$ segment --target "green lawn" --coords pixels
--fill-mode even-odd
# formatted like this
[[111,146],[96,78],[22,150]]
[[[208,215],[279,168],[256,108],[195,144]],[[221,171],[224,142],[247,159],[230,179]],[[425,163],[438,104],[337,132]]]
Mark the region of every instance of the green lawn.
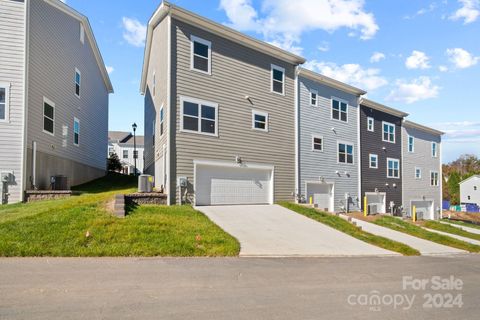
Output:
[[279,204],[286,208],[338,230],[360,240],[376,246],[408,256],[420,255],[419,251],[405,244],[382,237],[363,231],[358,227],[337,216],[322,212],[315,209],[303,206],[288,202],[281,202]]
[[443,221],[448,222],[446,223],[454,224],[462,226],[469,227],[473,228],[478,229],[480,230],[480,225],[477,225],[472,223],[468,223],[461,221],[447,219],[443,219]]
[[384,216],[377,219],[373,222],[378,225],[392,229],[397,231],[406,233],[413,236],[448,246],[471,252],[480,252],[480,247],[454,238],[428,231],[412,223],[402,220],[398,218],[388,216]]
[[480,234],[471,233],[463,230],[457,227],[438,222],[439,221],[425,221],[424,224],[425,227],[431,229],[449,233],[476,240],[480,240]]
[[0,256],[178,256],[237,256],[240,250],[238,241],[223,231],[205,216],[189,206],[141,206],[132,208],[125,219],[114,218],[106,209],[106,204],[116,193],[125,193],[134,191],[135,179],[118,175],[111,175],[74,189],[83,191],[81,195],[61,200],[24,204],[0,206]]

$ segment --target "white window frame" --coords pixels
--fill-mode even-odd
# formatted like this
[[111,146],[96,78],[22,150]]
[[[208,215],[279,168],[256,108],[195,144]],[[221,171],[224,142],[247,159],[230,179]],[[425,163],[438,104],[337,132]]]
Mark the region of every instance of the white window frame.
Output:
[[[419,167],[415,167],[414,176],[415,179],[417,180],[421,180],[422,178],[422,169]],[[419,172],[419,176],[417,178],[417,171]]]
[[[271,93],[272,93],[284,96],[285,94],[285,68],[272,64],[271,65],[271,75],[270,79],[271,89]],[[273,84],[275,81],[279,82],[276,80],[274,78],[274,70],[281,71],[283,79],[282,80],[282,91],[281,93],[274,91],[274,87]]]
[[[432,158],[438,158],[438,144],[436,142],[432,142],[431,145],[431,154]],[[435,147],[435,153],[434,150],[434,145]]]
[[[78,118],[74,117],[73,132],[73,144],[78,147],[80,146],[80,120]],[[75,143],[75,134],[79,135],[78,136],[78,143]],[[75,127],[76,122],[78,125],[78,132],[76,132]]]
[[[400,169],[400,160],[395,158],[387,158],[387,164],[386,168],[387,172],[387,178],[396,179],[400,179],[401,175]],[[389,173],[389,163],[390,161],[399,163],[398,164],[398,176],[390,176]]]
[[[130,155],[130,153],[128,149],[124,149],[123,151],[122,149],[122,159],[128,159],[129,159]],[[125,152],[127,152],[127,157],[125,158]]]
[[[369,154],[369,168],[376,169],[378,169],[378,155],[376,154]],[[376,166],[372,166],[372,158],[376,158],[375,159]]]
[[[218,104],[211,102],[194,98],[184,96],[180,96],[180,132],[197,134],[218,137],[219,126],[218,115]],[[198,104],[200,108],[198,115],[198,131],[189,130],[184,128],[184,102],[188,102]],[[201,132],[201,119],[202,121],[201,112],[201,105],[205,105],[209,107],[215,108],[215,133],[211,133]],[[211,120],[210,118],[206,120]]]
[[375,130],[375,121],[373,117],[367,117],[367,131],[372,132],[376,131]]
[[85,42],[85,29],[83,25],[84,24],[80,22],[80,41],[83,45]]
[[164,133],[164,121],[165,119],[164,106],[162,105],[159,112],[160,124],[160,137],[162,137]]
[[[252,129],[255,130],[263,132],[268,132],[269,130],[269,115],[268,113],[256,110],[252,110]],[[255,126],[255,115],[265,116],[265,129],[257,128]]]
[[[82,81],[82,77],[81,72],[77,69],[79,68],[75,68],[75,75],[74,79],[75,89],[75,96],[78,96],[76,97],[81,98],[82,84],[81,86]],[[80,77],[80,80],[78,84],[79,88],[79,94],[76,93],[77,77],[77,72]]]
[[152,147],[155,148],[156,142],[156,126],[157,122],[156,119],[153,119],[152,122]]
[[154,98],[156,95],[156,71],[154,71],[152,77],[152,94]]
[[[53,136],[55,135],[55,113],[56,109],[55,105],[52,101],[45,97],[43,97],[42,112],[42,131],[47,134]],[[53,119],[52,119],[48,117],[47,118],[53,121],[53,133],[46,130],[45,131],[44,118],[46,117],[44,107],[45,109],[45,103],[46,103],[52,107],[53,107]]]
[[[318,105],[318,92],[319,91],[311,89],[313,90],[310,90],[310,105],[314,107],[317,107]],[[315,103],[312,103],[313,99],[314,101],[315,100]],[[313,97],[313,95],[315,95],[315,99]]]
[[[396,143],[396,128],[395,124],[386,121],[382,121],[382,141],[394,144]],[[393,128],[393,141],[387,140],[386,141],[384,136],[385,132],[385,125],[392,126]]]
[[[409,135],[408,134],[407,143],[407,149],[409,153],[414,153],[415,149],[415,138],[413,136]],[[410,151],[410,139],[412,140],[412,144],[411,145],[412,149]]]
[[[439,172],[437,171],[430,171],[430,186],[434,187],[438,187],[440,183],[439,180]],[[432,182],[432,174],[436,174],[436,180],[433,180]],[[431,183],[434,182],[436,183]]]
[[[190,66],[190,70],[198,72],[209,75],[211,75],[212,55],[212,49],[211,51],[212,42],[201,38],[197,36],[191,34],[190,38],[191,48],[190,53],[190,58],[191,62]],[[200,69],[196,69],[194,66],[194,43],[196,42],[208,46],[208,71],[205,71]],[[200,56],[204,59],[206,57]]]
[[[336,151],[337,157],[337,164],[348,165],[350,166],[355,165],[355,145],[352,143],[344,141],[337,141]],[[347,162],[340,162],[339,155],[340,157],[339,146],[341,144],[345,144],[345,161]],[[352,147],[352,163],[348,163],[347,159],[348,159],[347,145]]]
[[[349,104],[346,100],[335,97],[332,96],[330,100],[331,100],[331,120],[337,121],[343,123],[347,123],[348,125],[349,119],[348,112],[349,108]],[[339,119],[335,119],[333,116],[333,111],[334,109],[333,104],[334,100],[339,102]],[[342,103],[346,104],[346,108],[347,108],[345,113],[346,115],[346,121],[341,120],[341,116],[342,112],[341,109],[341,105]]]
[[0,88],[6,89],[5,90],[5,119],[0,119],[0,123],[9,123],[10,99],[10,86],[12,86],[8,83],[0,83]]
[[[312,134],[312,151],[315,152],[324,152],[324,137],[321,135]],[[315,149],[315,144],[314,140],[316,139],[321,139],[321,149]]]

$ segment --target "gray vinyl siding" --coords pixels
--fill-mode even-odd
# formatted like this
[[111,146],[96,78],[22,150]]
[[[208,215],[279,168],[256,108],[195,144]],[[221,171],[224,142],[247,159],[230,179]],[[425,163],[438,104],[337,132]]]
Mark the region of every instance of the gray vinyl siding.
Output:
[[[13,172],[15,177],[15,183],[9,186],[9,191],[10,195],[9,200],[10,203],[18,202],[22,200],[22,193],[21,186],[23,177],[22,173],[23,169],[22,167],[23,161],[22,157],[23,151],[23,122],[24,110],[23,106],[24,92],[24,70],[25,26],[24,22],[25,8],[24,1],[0,0],[0,83],[10,84],[9,109],[9,123],[0,122],[0,172],[4,171]],[[0,191],[2,187],[0,183]]]
[[[80,21],[59,10],[43,1],[31,1],[30,11],[28,107],[27,147],[31,148],[32,141],[36,141],[39,152],[73,161],[92,168],[106,170],[106,153],[108,141],[108,92],[86,33],[84,45],[80,40]],[[55,103],[55,136],[43,132],[43,96]],[[80,120],[80,146],[75,146],[73,142],[73,126],[74,116]],[[81,98],[75,96],[75,67],[81,72]],[[72,175],[67,169],[57,168],[56,174]],[[83,179],[74,178],[79,182]]]
[[[175,152],[176,166],[176,177],[170,177],[174,188],[178,176],[186,176],[189,181],[189,197],[192,201],[194,179],[194,159],[234,161],[236,156],[240,156],[243,161],[273,165],[275,169],[274,180],[274,200],[293,200],[295,189],[295,104],[294,88],[295,66],[200,29],[172,19],[173,44],[173,77],[172,96],[175,100],[177,116],[175,126],[176,137],[172,152]],[[180,132],[180,96],[195,98],[218,104],[218,137]],[[191,34],[212,42],[212,55],[211,76],[190,70],[190,38]],[[271,63],[285,68],[285,95],[271,93]],[[260,132],[252,129],[252,109],[269,113],[269,132]],[[252,103],[245,99],[245,95],[251,97]]]
[[[334,211],[340,211],[346,206],[345,195],[347,192],[353,201],[350,205],[350,209],[359,210],[359,183],[358,120],[358,100],[357,96],[332,88],[303,77],[299,77],[300,135],[300,158],[299,162],[300,170],[300,194],[306,197],[306,182],[319,181],[320,177],[324,177],[326,182],[334,182]],[[348,124],[331,118],[331,102],[333,97],[348,101]],[[338,141],[348,142],[354,146],[354,165],[338,163],[337,157]],[[312,135],[323,136],[323,152],[312,151]],[[318,106],[310,106],[310,89],[318,92]]]
[[[362,200],[366,192],[374,192],[377,188],[379,192],[386,192],[386,210],[390,213],[390,203],[392,200],[397,208],[402,206],[402,138],[401,125],[402,119],[390,114],[366,107],[362,105],[360,111],[360,127],[361,145],[362,149],[361,154],[361,188]],[[387,158],[399,159],[400,165],[400,176],[398,179],[394,178],[387,178]],[[395,125],[395,143],[391,143],[382,141],[383,132],[382,123],[383,121],[391,123]],[[378,169],[369,168],[369,154],[374,154],[378,155]],[[367,117],[372,117],[374,120],[374,132],[367,131]],[[394,188],[393,184],[397,185]]]
[[[442,208],[441,197],[441,166],[440,162],[441,146],[441,137],[418,129],[404,126],[402,130],[403,158],[403,185],[404,183],[403,193],[404,207],[407,213],[411,213],[411,209],[410,204],[411,200],[423,200],[434,200],[434,212],[437,213],[437,208]],[[439,186],[431,186],[430,179],[430,171],[435,171],[439,173]],[[408,152],[408,136],[414,137],[414,153]],[[432,157],[431,146],[432,142],[438,143],[438,157]],[[421,168],[421,179],[415,179],[415,167]]]
[[[460,186],[460,202],[463,204],[475,204],[480,205],[480,178],[478,177],[472,177],[459,184],[461,185]],[[468,196],[470,196],[470,199],[468,199]],[[474,187],[476,187],[476,191],[475,189]]]

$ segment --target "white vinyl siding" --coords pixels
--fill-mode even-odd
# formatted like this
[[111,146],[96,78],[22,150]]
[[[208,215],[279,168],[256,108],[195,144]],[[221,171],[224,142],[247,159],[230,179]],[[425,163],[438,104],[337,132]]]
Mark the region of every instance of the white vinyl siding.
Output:
[[9,94],[10,87],[8,84],[0,83],[0,122],[8,122],[9,120],[9,99],[10,101]]
[[383,133],[382,137],[382,141],[386,142],[395,143],[395,125],[391,123],[387,122],[382,122]]
[[48,134],[53,135],[54,135],[55,131],[55,104],[51,101],[44,97],[43,102],[43,131]]
[[218,136],[218,105],[215,103],[204,101],[192,98],[182,97],[181,100],[181,131],[207,135]]
[[374,169],[378,169],[378,155],[376,154],[370,154],[369,157],[369,167]]
[[337,120],[344,122],[348,122],[348,103],[339,99],[336,98],[332,98],[332,104],[331,109],[332,107],[332,113],[331,115],[332,119]]
[[269,119],[268,113],[252,110],[252,129],[261,131],[268,132],[268,117]]
[[74,118],[74,122],[73,127],[74,134],[73,141],[74,145],[79,146],[80,138],[80,120],[76,118]]
[[284,95],[285,89],[285,69],[281,67],[272,64],[271,67],[271,91],[279,94]]
[[400,161],[397,159],[395,159],[387,158],[387,178],[400,178]]
[[200,72],[207,74],[211,74],[211,42],[203,39],[196,36],[192,35],[190,39],[191,39],[191,69]]

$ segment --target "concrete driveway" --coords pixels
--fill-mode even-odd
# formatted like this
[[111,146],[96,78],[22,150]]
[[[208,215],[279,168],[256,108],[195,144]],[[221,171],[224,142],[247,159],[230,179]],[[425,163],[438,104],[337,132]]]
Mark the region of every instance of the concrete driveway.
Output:
[[202,212],[223,229],[239,240],[241,247],[240,256],[362,256],[385,255],[398,255],[396,253],[365,243],[327,226],[278,205],[260,205],[250,206],[219,206],[199,207],[195,208]]

